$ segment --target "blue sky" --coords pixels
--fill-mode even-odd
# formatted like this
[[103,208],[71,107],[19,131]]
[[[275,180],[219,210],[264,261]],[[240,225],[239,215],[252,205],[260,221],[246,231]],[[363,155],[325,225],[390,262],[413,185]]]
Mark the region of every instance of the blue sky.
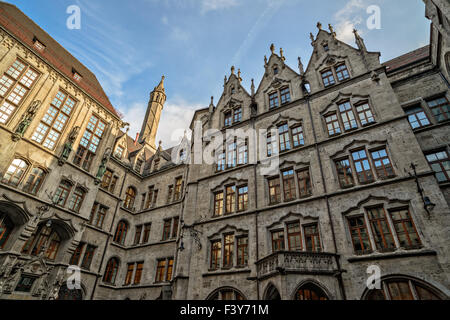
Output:
[[[283,48],[287,63],[296,70],[298,55],[307,64],[312,51],[309,36],[310,32],[317,33],[316,23],[320,20],[325,27],[330,23],[334,26],[339,39],[354,45],[352,29],[355,25],[365,40],[368,50],[381,52],[383,62],[429,43],[429,23],[424,16],[424,3],[420,0],[324,0],[320,1],[300,0],[128,0],[10,0],[16,5],[83,63],[95,73],[114,106],[125,115],[124,119],[131,124],[130,135],[134,136],[140,129],[147,105],[150,91],[158,84],[162,74],[166,76],[165,82],[167,99],[160,125],[158,139],[162,139],[164,147],[172,146],[177,140],[171,135],[180,135],[188,126],[195,110],[209,105],[210,97],[214,95],[216,103],[222,93],[224,76],[230,74],[230,67],[234,65],[241,70],[244,85],[248,90],[253,77],[257,86],[263,74],[264,56],[270,54],[269,47],[271,43]],[[75,4],[81,8],[81,30],[70,30],[66,27],[67,7]],[[378,5],[381,9],[381,29],[369,30],[365,22],[369,17],[366,10],[369,5]]]

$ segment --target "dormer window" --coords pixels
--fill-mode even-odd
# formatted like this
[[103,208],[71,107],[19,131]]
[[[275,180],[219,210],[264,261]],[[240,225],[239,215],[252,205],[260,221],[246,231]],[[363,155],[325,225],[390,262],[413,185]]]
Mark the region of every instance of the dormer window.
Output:
[[290,102],[291,98],[290,96],[290,92],[288,87],[284,88],[280,91],[281,103],[283,105]]
[[231,94],[234,94],[236,91],[235,87],[233,85],[230,89]]
[[186,150],[184,149],[183,148],[180,152],[180,161],[183,162],[186,160],[187,156]]
[[279,107],[279,105],[278,92],[275,92],[269,95],[269,108],[272,109]]
[[116,150],[114,154],[115,157],[119,159],[121,159],[123,155],[124,151],[124,148],[122,146],[118,146],[116,149]]
[[136,163],[135,170],[139,173],[140,173],[142,166],[144,162],[142,159],[138,159]]
[[78,82],[81,81],[82,78],[81,75],[76,72],[74,72],[73,75],[73,79]]
[[155,159],[154,162],[153,171],[155,171],[159,169],[160,159],[158,158],[159,159]]
[[273,69],[274,76],[275,74],[276,76],[279,72],[278,66],[275,66]]
[[225,113],[224,121],[224,125],[225,127],[230,126],[231,126],[232,122],[232,111],[229,111]]
[[336,75],[339,81],[342,81],[350,78],[348,70],[345,64],[345,63],[342,64],[336,67]]
[[38,50],[42,52],[45,50],[46,46],[42,43],[36,38],[34,38],[34,47]]
[[323,44],[324,51],[327,52],[329,51],[329,47],[327,43],[325,44]]
[[324,85],[326,87],[333,85],[336,83],[335,80],[333,73],[331,69],[327,69],[329,70],[324,71],[321,73]]
[[224,127],[227,127],[240,122],[242,121],[242,109],[241,107],[237,107],[237,108],[225,112],[224,115]]

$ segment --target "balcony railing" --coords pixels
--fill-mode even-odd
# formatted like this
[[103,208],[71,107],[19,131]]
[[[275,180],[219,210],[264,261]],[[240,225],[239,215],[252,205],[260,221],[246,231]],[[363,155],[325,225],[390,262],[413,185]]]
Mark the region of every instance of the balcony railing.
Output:
[[258,278],[263,278],[279,273],[293,273],[316,274],[332,274],[338,271],[337,262],[338,255],[329,253],[303,252],[280,251],[272,254],[262,259],[257,262],[257,272]]

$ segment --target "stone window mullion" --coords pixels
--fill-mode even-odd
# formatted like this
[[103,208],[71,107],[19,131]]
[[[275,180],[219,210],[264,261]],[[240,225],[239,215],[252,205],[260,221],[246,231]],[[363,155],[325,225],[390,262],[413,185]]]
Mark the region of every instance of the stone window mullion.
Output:
[[371,245],[372,252],[376,252],[378,251],[374,237],[372,231],[372,226],[367,213],[365,209],[363,214],[365,222],[369,240]]
[[391,231],[392,235],[393,236],[395,245],[397,250],[401,248],[396,229],[395,230],[395,225],[392,219],[391,215],[389,211],[383,208],[384,211],[387,218],[388,225]]

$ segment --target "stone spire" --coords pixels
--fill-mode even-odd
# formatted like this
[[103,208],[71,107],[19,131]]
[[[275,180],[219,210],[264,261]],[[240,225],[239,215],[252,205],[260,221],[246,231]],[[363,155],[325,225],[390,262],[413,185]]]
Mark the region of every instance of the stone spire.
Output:
[[356,28],[355,30],[354,28],[353,32],[355,36],[355,41],[360,51],[367,52],[367,50],[363,39],[359,34]]
[[161,115],[166,99],[164,84],[165,77],[163,76],[158,86],[151,92],[147,110],[139,137],[139,143],[144,144],[152,150],[155,151],[156,147],[155,141],[160,119]]
[[213,112],[215,107],[214,104],[214,98],[215,97],[211,96],[211,102],[209,106],[209,112],[211,113]]
[[301,57],[298,57],[298,65],[299,71],[301,76],[304,75],[304,68],[303,64],[301,60]]
[[255,88],[254,79],[251,79],[251,96],[254,97],[255,93]]

